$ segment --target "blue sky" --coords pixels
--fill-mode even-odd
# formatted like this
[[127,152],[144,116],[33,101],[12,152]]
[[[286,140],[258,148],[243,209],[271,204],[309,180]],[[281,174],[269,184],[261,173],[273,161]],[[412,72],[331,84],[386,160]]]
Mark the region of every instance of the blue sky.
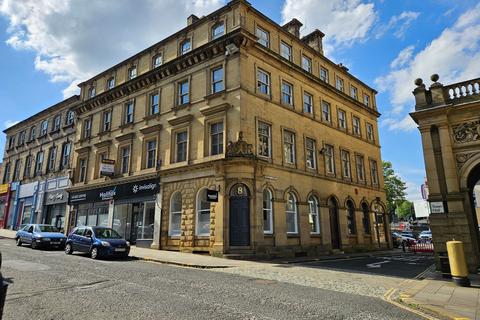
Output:
[[[479,77],[480,63],[480,5],[478,1],[416,0],[391,1],[343,0],[280,0],[260,1],[250,0],[252,5],[281,25],[295,16],[304,23],[302,35],[316,28],[325,32],[324,44],[327,56],[334,61],[346,65],[354,75],[378,90],[377,103],[382,116],[379,121],[383,159],[392,162],[396,171],[408,184],[409,199],[420,199],[419,186],[425,177],[420,135],[408,115],[413,107],[413,80],[421,76],[428,85],[430,74],[439,73],[441,82],[448,83]],[[223,0],[165,0],[161,1],[143,0],[95,0],[87,5],[81,0],[0,0],[0,70],[4,71],[0,83],[0,126],[2,130],[15,121],[21,120],[75,93],[77,83],[158,41],[184,26],[186,17],[191,13],[199,15],[206,14],[224,4]],[[2,155],[6,137],[2,134],[0,138],[0,152]]]

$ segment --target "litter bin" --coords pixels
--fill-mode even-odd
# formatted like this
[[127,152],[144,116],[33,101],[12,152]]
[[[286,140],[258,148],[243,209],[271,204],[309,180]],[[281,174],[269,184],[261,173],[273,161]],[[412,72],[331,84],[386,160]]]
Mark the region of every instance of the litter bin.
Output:
[[440,268],[442,275],[443,278],[452,278],[449,261],[447,252],[439,252],[438,255],[439,256]]

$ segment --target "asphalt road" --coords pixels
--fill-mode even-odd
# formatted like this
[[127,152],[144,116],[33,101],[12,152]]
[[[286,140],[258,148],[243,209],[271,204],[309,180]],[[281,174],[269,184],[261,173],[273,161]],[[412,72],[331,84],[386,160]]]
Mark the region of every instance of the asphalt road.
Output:
[[415,315],[376,298],[363,296],[268,280],[257,279],[205,270],[186,268],[132,260],[126,261],[95,261],[85,256],[78,255],[68,256],[58,251],[34,251],[27,247],[16,247],[13,240],[0,239],[0,247],[3,257],[2,274],[10,281],[3,319],[7,320],[36,319],[100,319],[104,320],[153,319],[420,319]]
[[370,273],[380,275],[404,278],[409,279],[413,278],[420,274],[433,264],[435,259],[430,255],[397,254],[399,255],[389,255],[374,257],[368,257],[325,261],[306,263],[305,266],[317,268],[325,268],[344,271],[364,273]]

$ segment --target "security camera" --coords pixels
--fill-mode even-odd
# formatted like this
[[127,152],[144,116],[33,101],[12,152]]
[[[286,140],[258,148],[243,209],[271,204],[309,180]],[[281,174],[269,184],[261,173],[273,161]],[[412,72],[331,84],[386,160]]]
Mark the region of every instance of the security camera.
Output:
[[235,44],[231,43],[226,46],[226,52],[225,54],[226,56],[235,54],[236,53],[240,50],[239,49]]

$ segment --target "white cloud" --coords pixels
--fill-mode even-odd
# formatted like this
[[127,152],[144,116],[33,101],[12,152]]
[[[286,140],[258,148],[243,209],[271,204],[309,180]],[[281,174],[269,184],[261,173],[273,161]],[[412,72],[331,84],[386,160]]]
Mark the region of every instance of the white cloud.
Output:
[[411,58],[414,50],[414,46],[412,45],[411,45],[402,50],[395,59],[391,62],[390,67],[393,69],[404,66]]
[[11,120],[7,120],[5,121],[4,122],[4,128],[7,129],[10,127],[11,127],[19,123],[21,121]]
[[50,76],[51,81],[66,83],[67,87],[64,92],[65,97],[77,92],[76,83],[85,80],[118,62],[168,36],[186,25],[186,17],[193,13],[200,16],[209,13],[223,4],[225,0],[143,0],[139,1],[121,0],[112,1],[104,0],[89,1],[75,0],[0,0],[0,14],[6,17],[9,21],[7,44],[18,50],[30,50],[36,53],[35,68]]
[[409,123],[408,116],[401,112],[406,109],[410,111],[414,104],[414,99],[412,93],[414,86],[413,81],[417,78],[429,79],[430,75],[436,73],[440,75],[440,82],[447,84],[478,77],[478,70],[480,70],[480,3],[477,6],[461,15],[451,27],[444,29],[442,33],[418,53],[408,56],[408,47],[403,50],[404,58],[399,58],[402,52],[392,62],[390,72],[377,78],[375,82],[381,92],[389,95],[392,108],[383,114],[388,118],[383,122],[394,130],[412,130],[413,121]]
[[392,117],[386,118],[381,121],[381,126],[387,126],[389,130],[393,131],[397,130],[404,131],[412,131],[416,129],[417,125],[408,114],[403,117],[404,118],[399,119],[393,118]]
[[346,0],[342,1],[330,0],[324,0],[320,1],[314,0],[286,0],[282,12],[283,23],[287,22],[293,18],[296,18],[304,24],[304,29],[302,33],[306,34],[317,28],[326,34],[325,38],[324,47],[327,54],[332,51],[335,47],[344,46],[348,46],[357,41],[364,41],[368,36],[368,34],[377,18],[377,12],[375,11],[374,4],[358,0]]
[[391,30],[395,37],[400,39],[404,38],[406,32],[411,25],[412,22],[417,19],[420,14],[419,12],[405,11],[399,15],[391,17],[388,23],[380,26],[376,29],[375,33],[376,33],[375,37],[378,39],[384,35]]

